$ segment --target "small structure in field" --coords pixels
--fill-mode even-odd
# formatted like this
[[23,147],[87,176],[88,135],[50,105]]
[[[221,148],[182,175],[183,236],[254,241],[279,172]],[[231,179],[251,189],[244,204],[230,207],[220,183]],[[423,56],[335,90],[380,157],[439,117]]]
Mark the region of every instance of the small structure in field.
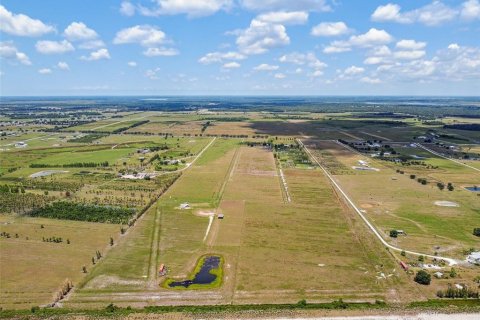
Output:
[[439,279],[443,278],[443,273],[441,272],[435,272],[434,275],[437,279]]
[[218,214],[217,218],[218,216],[218,219],[224,219],[224,214]]
[[400,266],[406,271],[408,271],[409,268],[407,264],[402,261],[400,261]]
[[158,275],[161,276],[165,276],[167,273],[167,269],[165,265],[166,264],[161,264],[159,268]]
[[183,203],[181,204],[180,205],[180,209],[183,210],[189,209],[191,208],[189,203]]

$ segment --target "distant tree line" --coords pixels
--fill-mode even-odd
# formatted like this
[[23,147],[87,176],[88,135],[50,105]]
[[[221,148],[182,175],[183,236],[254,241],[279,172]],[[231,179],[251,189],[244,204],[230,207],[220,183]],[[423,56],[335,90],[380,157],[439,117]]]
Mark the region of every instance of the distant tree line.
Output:
[[447,129],[467,130],[470,131],[480,131],[480,124],[452,124],[448,125],[444,125],[444,128]]
[[100,163],[92,162],[84,162],[70,163],[61,165],[49,164],[30,164],[30,168],[54,168],[58,167],[69,168],[89,168],[102,167],[106,167],[110,166],[108,161],[103,161],[105,162],[98,162]]

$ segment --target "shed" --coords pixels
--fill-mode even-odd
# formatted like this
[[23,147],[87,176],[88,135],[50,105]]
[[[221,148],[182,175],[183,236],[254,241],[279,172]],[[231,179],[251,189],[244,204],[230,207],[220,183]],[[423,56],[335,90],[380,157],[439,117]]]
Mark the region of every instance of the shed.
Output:
[[402,268],[406,271],[409,269],[408,265],[402,261],[400,261],[400,264]]
[[163,264],[161,264],[159,268],[158,274],[160,275],[158,276],[162,276],[166,275],[167,271],[167,269],[165,265]]
[[224,219],[224,214],[218,214],[218,219]]

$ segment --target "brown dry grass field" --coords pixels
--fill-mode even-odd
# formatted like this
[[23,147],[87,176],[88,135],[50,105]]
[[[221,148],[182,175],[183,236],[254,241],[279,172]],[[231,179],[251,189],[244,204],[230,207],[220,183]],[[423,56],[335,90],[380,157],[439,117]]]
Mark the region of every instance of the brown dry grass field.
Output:
[[[464,260],[464,250],[478,246],[478,238],[472,235],[473,226],[480,225],[480,203],[476,194],[461,188],[462,184],[478,181],[479,176],[471,169],[460,166],[448,160],[434,157],[426,161],[437,164],[439,168],[429,169],[412,166],[404,167],[383,161],[374,160],[350,151],[334,142],[324,141],[310,141],[311,145],[316,147],[315,153],[321,162],[329,154],[334,155],[338,162],[348,168],[358,164],[358,160],[365,160],[381,171],[360,171],[352,170],[336,172],[327,167],[333,173],[336,180],[376,227],[387,241],[393,245],[405,249],[432,255],[436,254]],[[475,287],[472,281],[478,271],[474,266],[456,267],[459,277],[453,282]],[[434,295],[438,289],[445,289],[448,283],[452,283],[452,279],[434,280],[432,286],[426,287],[425,291]],[[456,186],[455,191],[439,190],[436,185],[436,181],[451,182]],[[444,207],[435,205],[435,201],[447,201],[458,203],[459,207]],[[396,238],[389,238],[389,230],[404,230],[407,235]],[[426,178],[429,182],[426,186],[410,178],[410,174]],[[415,262],[417,257],[397,257],[402,260]],[[405,174],[398,174],[397,169],[403,170]]]
[[[0,232],[6,232],[10,234],[11,238],[0,237],[1,258],[0,263],[0,295],[1,307],[5,309],[26,309],[36,305],[43,305],[53,302],[55,293],[59,290],[67,278],[75,284],[83,278],[82,266],[86,266],[89,271],[92,267],[91,258],[95,256],[97,249],[105,255],[110,246],[109,241],[111,235],[116,240],[119,235],[120,225],[70,221],[63,221],[51,219],[6,216],[2,215],[0,219]],[[63,243],[43,242],[41,238],[59,237],[63,238]],[[71,244],[65,243],[68,238]]]

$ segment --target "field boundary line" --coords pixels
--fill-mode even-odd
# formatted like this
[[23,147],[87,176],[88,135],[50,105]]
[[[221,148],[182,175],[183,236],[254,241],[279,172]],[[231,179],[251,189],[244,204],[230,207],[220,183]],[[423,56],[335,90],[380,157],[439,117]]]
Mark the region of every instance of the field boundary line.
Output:
[[303,143],[300,139],[296,139],[305,150],[308,154],[319,166],[335,188],[340,192],[347,202],[356,212],[380,241],[383,245],[390,249],[401,252],[403,251],[406,253],[411,254],[417,256],[423,256],[434,259],[440,259],[444,260],[448,262],[450,266],[458,264],[458,261],[454,259],[440,256],[435,256],[421,253],[413,251],[405,250],[394,246],[388,243],[381,235],[367,218],[363,214],[350,198],[330,174],[313,155],[307,147]]

